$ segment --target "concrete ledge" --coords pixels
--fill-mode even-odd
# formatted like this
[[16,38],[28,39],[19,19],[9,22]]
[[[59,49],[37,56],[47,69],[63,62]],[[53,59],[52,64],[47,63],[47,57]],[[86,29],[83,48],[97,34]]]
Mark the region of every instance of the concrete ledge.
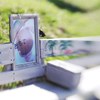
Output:
[[77,65],[62,61],[58,60],[55,60],[48,62],[46,69],[46,76],[47,80],[48,80],[57,84],[63,87],[71,89],[76,88],[79,83],[81,75],[81,72],[85,69],[82,67]]
[[[15,100],[13,99],[20,100],[74,100],[76,99],[76,100],[80,100],[81,99],[77,99],[77,98],[84,98],[84,97],[81,97],[80,96],[80,94],[86,96],[90,93],[94,91],[99,87],[100,87],[100,66],[90,69],[86,70],[82,73],[82,75],[81,79],[80,84],[79,84],[77,89],[71,90],[64,88],[61,87],[54,84],[49,83],[44,81],[38,82],[28,86],[19,88],[6,91],[2,92],[0,92],[0,99],[5,100]],[[85,97],[86,98],[84,99],[81,100],[90,100],[89,99],[85,99],[87,98]],[[71,99],[73,98],[74,96],[74,99]]]

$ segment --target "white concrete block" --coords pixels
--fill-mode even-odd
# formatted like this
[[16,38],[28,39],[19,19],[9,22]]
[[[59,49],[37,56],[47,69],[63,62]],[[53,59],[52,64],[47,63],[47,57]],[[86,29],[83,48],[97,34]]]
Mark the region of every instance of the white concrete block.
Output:
[[81,72],[82,72],[84,68],[80,66],[69,63],[63,61],[57,60],[52,61],[48,62],[46,69],[46,76],[48,80],[64,87],[72,89],[77,87],[78,84],[80,80]]

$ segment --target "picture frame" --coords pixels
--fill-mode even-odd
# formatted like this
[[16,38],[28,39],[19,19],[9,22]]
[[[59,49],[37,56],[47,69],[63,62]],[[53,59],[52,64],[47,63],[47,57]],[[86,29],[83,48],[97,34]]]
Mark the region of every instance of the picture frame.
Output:
[[15,65],[14,69],[17,70],[30,67],[33,67],[40,62],[40,55],[39,36],[38,21],[38,15],[36,14],[12,14],[10,17],[10,39],[14,46],[14,51],[15,61]]

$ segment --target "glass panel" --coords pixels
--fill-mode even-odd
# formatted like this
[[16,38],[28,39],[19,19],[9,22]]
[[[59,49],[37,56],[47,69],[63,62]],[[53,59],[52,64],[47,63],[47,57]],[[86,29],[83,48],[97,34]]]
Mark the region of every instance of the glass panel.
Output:
[[36,47],[35,49],[36,45],[35,47],[36,43],[35,38],[34,21],[34,18],[24,18],[20,19],[16,18],[17,19],[12,20],[12,28],[11,37],[13,44],[14,42],[15,56],[15,61],[16,65],[24,64],[27,63],[32,62],[36,62],[36,49],[35,51]]

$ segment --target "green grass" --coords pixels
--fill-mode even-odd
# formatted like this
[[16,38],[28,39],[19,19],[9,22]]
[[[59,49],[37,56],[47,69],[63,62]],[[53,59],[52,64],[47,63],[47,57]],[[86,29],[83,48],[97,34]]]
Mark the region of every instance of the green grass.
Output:
[[0,72],[4,71],[3,70],[3,67],[5,66],[0,65]]
[[47,61],[56,60],[66,60],[73,59],[78,57],[80,56],[76,56],[72,55],[74,56],[62,56],[50,57],[45,58],[45,63],[49,62]]
[[23,86],[23,82],[19,81],[21,82],[15,82],[3,85],[0,85],[0,89],[1,91],[7,89],[15,88],[18,87]]
[[[100,27],[99,29],[100,23],[100,0],[90,0],[92,1],[86,0],[48,0],[10,0],[0,0],[0,43],[5,42],[9,42],[9,15],[15,13],[15,14],[20,13],[38,13],[39,15],[39,27],[46,33],[46,37],[44,38],[50,38],[71,37],[75,37],[92,36],[96,36],[100,35]],[[79,9],[83,9],[87,11],[86,12],[76,11],[75,13],[73,7],[75,7]],[[68,7],[66,6],[67,4],[68,6]]]
[[88,55],[92,55],[90,54],[82,54],[78,55],[80,54],[74,54],[76,55],[72,55],[66,56],[68,55],[63,56],[65,55],[60,56],[48,57],[47,56],[44,60],[45,64],[49,61],[56,60],[60,60],[65,61],[70,60],[76,58],[80,58],[84,57]]
[[95,10],[99,8],[100,10],[100,0],[90,0],[92,1],[88,0],[63,0],[66,1],[79,7],[89,10]]

